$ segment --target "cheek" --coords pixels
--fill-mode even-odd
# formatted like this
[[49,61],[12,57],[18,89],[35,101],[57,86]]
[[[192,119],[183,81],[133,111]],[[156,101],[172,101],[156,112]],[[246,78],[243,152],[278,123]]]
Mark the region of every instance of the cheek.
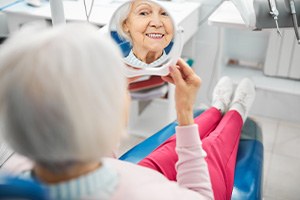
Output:
[[166,27],[166,31],[167,35],[166,36],[166,40],[169,42],[173,39],[174,35],[173,27],[174,26],[170,25]]
[[173,35],[173,30],[174,32],[173,28],[173,24],[171,20],[166,20],[164,23],[165,31],[169,34]]
[[136,34],[140,33],[139,34],[145,33],[146,30],[148,26],[148,24],[147,20],[139,18],[134,18],[132,19],[133,23],[131,23],[131,31],[136,33]]
[[145,36],[143,31],[136,29],[134,29],[136,30],[130,33],[132,41],[134,45],[142,45],[144,42]]

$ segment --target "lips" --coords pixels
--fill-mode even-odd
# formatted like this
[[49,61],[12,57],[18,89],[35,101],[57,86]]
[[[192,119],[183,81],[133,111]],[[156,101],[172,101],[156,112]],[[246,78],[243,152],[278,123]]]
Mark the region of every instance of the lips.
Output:
[[150,33],[146,34],[146,36],[152,39],[160,39],[164,37],[164,34],[158,33]]

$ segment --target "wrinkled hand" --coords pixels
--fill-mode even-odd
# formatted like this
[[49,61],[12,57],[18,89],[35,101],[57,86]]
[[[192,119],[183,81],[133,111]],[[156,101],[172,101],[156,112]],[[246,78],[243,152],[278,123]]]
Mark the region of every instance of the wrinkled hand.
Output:
[[193,108],[196,98],[197,92],[201,85],[201,80],[199,76],[197,76],[195,72],[190,68],[186,62],[181,59],[180,58],[176,65],[170,67],[170,75],[162,77],[163,80],[175,85],[175,95],[176,107],[178,122],[180,126],[184,126],[194,124],[193,115]]

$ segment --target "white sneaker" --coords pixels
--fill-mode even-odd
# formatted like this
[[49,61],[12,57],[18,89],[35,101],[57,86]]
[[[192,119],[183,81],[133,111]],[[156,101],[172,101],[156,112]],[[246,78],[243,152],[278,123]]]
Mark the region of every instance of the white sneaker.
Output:
[[248,113],[254,101],[255,97],[255,86],[253,82],[248,78],[244,78],[238,85],[234,95],[234,97],[231,103],[230,110],[235,110],[239,112],[242,117],[244,123],[248,115]]
[[233,82],[229,77],[225,76],[218,81],[218,82],[214,89],[213,94],[212,102],[212,106],[217,108],[218,109],[223,113],[225,113],[228,109],[231,102],[231,100],[233,92]]

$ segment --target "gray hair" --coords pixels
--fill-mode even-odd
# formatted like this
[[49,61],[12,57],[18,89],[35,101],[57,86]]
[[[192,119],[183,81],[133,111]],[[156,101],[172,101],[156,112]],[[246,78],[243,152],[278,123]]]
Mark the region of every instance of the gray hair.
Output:
[[128,17],[129,14],[133,3],[134,2],[133,0],[128,2],[127,2],[120,7],[116,13],[114,17],[114,21],[115,20],[113,23],[117,26],[115,27],[119,36],[123,39],[128,40],[131,44],[132,42],[132,40],[129,34],[124,31],[123,26]]
[[5,125],[4,137],[14,150],[38,163],[66,163],[94,161],[111,153],[119,142],[122,134],[125,130],[125,109],[126,81],[122,72],[123,66],[120,53],[109,37],[101,36],[95,27],[87,24],[66,24],[68,25],[40,30],[28,28],[13,36],[0,48],[0,101],[1,115]]

